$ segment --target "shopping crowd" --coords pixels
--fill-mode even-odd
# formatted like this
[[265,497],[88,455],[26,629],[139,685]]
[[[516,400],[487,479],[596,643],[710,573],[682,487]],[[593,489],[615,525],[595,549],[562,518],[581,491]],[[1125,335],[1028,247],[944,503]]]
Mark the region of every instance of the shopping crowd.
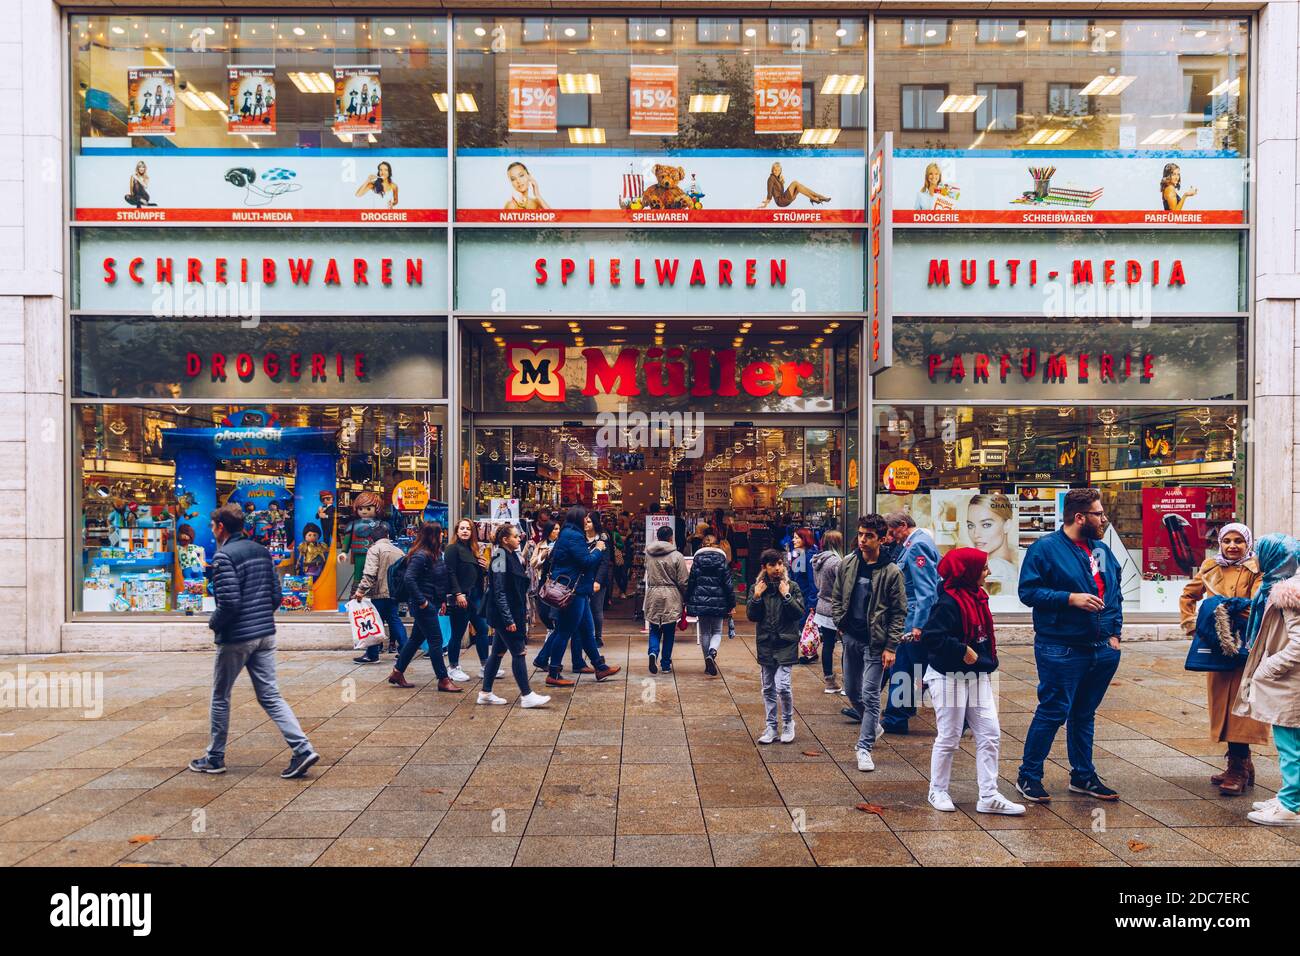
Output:
[[[936,719],[928,800],[937,811],[956,811],[949,791],[954,757],[967,729],[974,738],[979,813],[1018,815],[1027,811],[997,788],[1001,737],[997,703],[998,642],[984,584],[991,570],[984,550],[958,547],[941,556],[930,533],[902,511],[859,517],[851,544],[838,530],[792,529],[789,550],[764,549],[756,578],[741,588],[760,672],[766,724],[758,744],[795,741],[792,668],[820,662],[826,692],[847,698],[842,713],[859,727],[854,756],[859,772],[874,771],[873,750],[883,734],[907,734],[918,704],[928,698]],[[459,664],[466,633],[480,665],[477,704],[507,705],[493,689],[507,654],[522,708],[545,706],[551,698],[533,691],[526,647],[530,625],[546,632],[532,663],[549,687],[574,686],[564,667],[604,682],[620,671],[602,656],[604,610],[612,587],[627,595],[632,557],[626,525],[604,527],[601,515],[576,505],[561,515],[538,517],[527,534],[514,523],[498,526],[490,548],[481,547],[475,522],[460,520],[446,545],[440,525],[426,521],[405,553],[386,536],[369,549],[355,597],[372,601],[396,656],[388,683],[409,689],[406,671],[423,648],[442,692],[458,693],[471,677]],[[1275,798],[1255,802],[1248,819],[1264,825],[1300,826],[1300,541],[1281,533],[1255,539],[1249,527],[1233,522],[1218,531],[1218,552],[1203,563],[1180,597],[1182,627],[1192,639],[1187,668],[1207,672],[1208,734],[1226,747],[1226,767],[1210,778],[1224,796],[1242,795],[1256,783],[1251,746],[1277,745],[1282,784]],[[1070,791],[1110,802],[1120,797],[1098,774],[1093,758],[1095,717],[1121,661],[1123,622],[1120,564],[1103,539],[1108,523],[1099,491],[1085,487],[1065,494],[1061,526],[1031,543],[1020,567],[1018,599],[1032,610],[1038,703],[1024,741],[1015,787],[1026,802],[1048,803],[1044,766],[1059,730],[1065,728]],[[191,770],[223,773],[231,684],[247,667],[261,702],[295,752],[285,777],[301,776],[318,758],[275,686],[273,615],[280,588],[267,550],[243,533],[243,512],[225,507],[212,515],[220,548],[212,564],[217,652],[212,700],[212,744]],[[722,636],[735,636],[736,595],[730,551],[715,526],[696,527],[690,564],[678,549],[674,525],[660,525],[644,549],[642,609],[648,629],[649,673],[671,673],[679,630],[694,618],[703,669],[719,678]],[[381,641],[355,659],[358,665],[379,662]],[[408,637],[398,604],[409,606],[415,629]],[[842,683],[835,677],[834,652],[839,645]]]

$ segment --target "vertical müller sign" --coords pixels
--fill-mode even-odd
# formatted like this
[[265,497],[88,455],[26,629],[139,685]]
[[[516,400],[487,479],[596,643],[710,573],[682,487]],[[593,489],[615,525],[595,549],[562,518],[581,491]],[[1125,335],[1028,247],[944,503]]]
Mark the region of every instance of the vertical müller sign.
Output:
[[868,199],[870,231],[869,280],[869,370],[872,375],[892,366],[892,309],[888,277],[891,271],[892,249],[892,205],[890,197],[892,168],[892,133],[885,133],[873,149],[869,172],[870,178]]

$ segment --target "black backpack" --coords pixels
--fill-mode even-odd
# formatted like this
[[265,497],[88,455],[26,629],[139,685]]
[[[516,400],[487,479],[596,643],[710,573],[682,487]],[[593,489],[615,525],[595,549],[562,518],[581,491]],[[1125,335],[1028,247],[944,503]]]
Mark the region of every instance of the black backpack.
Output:
[[406,573],[407,555],[404,554],[389,566],[386,573],[387,586],[390,599],[401,602],[411,600],[406,585]]

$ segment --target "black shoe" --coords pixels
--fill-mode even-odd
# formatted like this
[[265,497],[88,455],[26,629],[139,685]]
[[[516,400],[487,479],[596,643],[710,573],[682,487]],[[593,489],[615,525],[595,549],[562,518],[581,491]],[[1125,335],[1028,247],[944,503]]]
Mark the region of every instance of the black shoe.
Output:
[[188,769],[194,772],[212,774],[221,774],[226,772],[223,758],[215,758],[205,755],[205,756],[191,761],[188,766]]
[[373,659],[365,656],[362,656],[353,658],[353,662],[360,665],[380,663],[377,657]]
[[1020,776],[1016,785],[1018,791],[1027,801],[1038,803],[1045,803],[1050,802],[1051,796],[1042,785],[1040,781],[1034,780],[1025,776]]
[[718,670],[715,657],[711,652],[706,658],[705,663],[706,673],[710,676],[718,676]]
[[1085,779],[1072,776],[1068,787],[1071,792],[1085,794],[1104,801],[1116,801],[1119,797],[1118,793],[1104,784],[1099,776],[1095,774],[1090,778]]
[[672,667],[671,662],[665,661],[661,666],[662,671],[665,673],[672,673]]
[[549,670],[548,666],[540,661],[540,659],[534,659],[532,663],[534,669],[541,670]]
[[651,674],[658,674],[657,655],[653,653],[650,653],[648,659],[648,669]]
[[890,735],[901,736],[908,735],[909,731],[909,725],[906,721],[893,724],[882,722],[886,733]]
[[860,723],[863,716],[849,707],[841,708],[841,714],[855,722]]
[[320,758],[320,754],[310,750],[303,754],[294,754],[289,765],[280,774],[281,778],[290,779],[302,777]]

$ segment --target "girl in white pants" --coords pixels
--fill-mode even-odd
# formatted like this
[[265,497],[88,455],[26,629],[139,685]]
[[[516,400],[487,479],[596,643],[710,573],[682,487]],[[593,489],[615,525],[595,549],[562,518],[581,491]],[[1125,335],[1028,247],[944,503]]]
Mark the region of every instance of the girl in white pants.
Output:
[[1002,796],[997,787],[1000,732],[993,674],[998,666],[995,636],[988,598],[982,586],[989,573],[986,553],[976,548],[958,548],[945,555],[937,568],[943,585],[920,640],[929,663],[923,678],[935,709],[937,730],[932,752],[929,802],[935,809],[952,813],[956,809],[949,794],[953,755],[958,751],[965,724],[970,726],[975,740],[979,797],[976,807],[977,812],[1016,815],[1025,813],[1025,807]]

